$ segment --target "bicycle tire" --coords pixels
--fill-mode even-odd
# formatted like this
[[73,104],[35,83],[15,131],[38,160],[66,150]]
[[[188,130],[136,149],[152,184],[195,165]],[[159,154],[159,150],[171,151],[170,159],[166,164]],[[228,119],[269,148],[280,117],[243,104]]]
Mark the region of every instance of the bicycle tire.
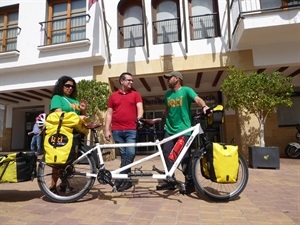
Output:
[[[38,184],[40,189],[47,198],[54,202],[61,203],[69,203],[77,201],[85,196],[90,190],[93,187],[96,177],[86,176],[87,173],[96,173],[96,169],[95,162],[91,154],[86,156],[81,161],[76,164],[73,164],[64,168],[61,166],[50,165],[41,160],[38,166],[37,176]],[[54,192],[50,190],[53,172],[52,168],[59,169],[57,175],[60,178],[57,182],[57,190]],[[66,180],[69,185],[69,190],[60,190],[59,183],[62,179]],[[85,151],[81,149],[80,152],[82,153]]]
[[285,148],[285,152],[288,157],[291,158],[295,159],[300,158],[300,149],[294,146],[290,145],[289,145]]
[[201,194],[213,200],[218,201],[228,201],[236,199],[242,192],[245,188],[247,184],[249,175],[248,167],[246,161],[243,156],[239,153],[239,168],[238,179],[236,183],[217,183],[210,180],[202,176],[201,169],[200,159],[201,159],[203,155],[194,158],[192,166],[192,174],[196,190]]

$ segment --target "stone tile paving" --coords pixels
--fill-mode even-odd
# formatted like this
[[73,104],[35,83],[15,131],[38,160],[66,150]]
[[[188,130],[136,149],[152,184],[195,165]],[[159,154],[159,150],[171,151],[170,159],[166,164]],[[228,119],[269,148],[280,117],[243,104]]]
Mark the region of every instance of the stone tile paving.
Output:
[[[52,225],[70,224],[75,225],[144,225],[179,225],[183,224],[220,225],[238,224],[249,225],[300,225],[300,161],[291,159],[281,159],[280,170],[266,169],[249,169],[250,177],[247,187],[237,200],[224,203],[210,201],[194,193],[187,196],[180,195],[178,191],[155,191],[157,181],[147,180],[136,181],[135,188],[121,193],[112,193],[110,186],[101,185],[96,181],[94,187],[83,199],[74,203],[64,204],[51,202],[40,192],[36,181],[12,184],[6,183],[0,185],[0,225],[39,225],[43,224]],[[143,169],[151,169],[154,164],[161,168],[156,158],[143,165]],[[107,163],[107,168],[116,168],[119,164],[119,157],[117,159]],[[177,171],[176,178],[182,179],[181,172]]]

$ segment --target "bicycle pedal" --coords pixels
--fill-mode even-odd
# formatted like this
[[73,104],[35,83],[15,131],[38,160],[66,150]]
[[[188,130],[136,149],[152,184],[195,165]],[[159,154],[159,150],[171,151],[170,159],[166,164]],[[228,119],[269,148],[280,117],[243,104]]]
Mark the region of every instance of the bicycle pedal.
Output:
[[114,187],[113,185],[112,192],[118,192],[118,191],[115,185]]
[[166,178],[167,182],[168,182],[174,185],[178,185],[180,183],[175,179],[177,178],[173,177],[167,176]]

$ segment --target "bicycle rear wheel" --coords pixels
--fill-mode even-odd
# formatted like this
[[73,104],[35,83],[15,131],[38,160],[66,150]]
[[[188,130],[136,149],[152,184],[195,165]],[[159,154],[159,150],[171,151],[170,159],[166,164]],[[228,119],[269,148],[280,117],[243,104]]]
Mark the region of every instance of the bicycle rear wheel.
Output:
[[[38,183],[40,189],[46,197],[55,202],[63,203],[67,203],[74,202],[80,199],[86,195],[93,186],[95,181],[95,177],[89,176],[87,174],[96,174],[96,168],[94,160],[91,155],[86,155],[88,156],[83,158],[79,163],[72,165],[67,166],[63,165],[51,165],[46,163],[42,161],[39,163],[37,175]],[[50,190],[51,183],[54,176],[59,177],[57,184],[57,188],[53,190]],[[61,186],[62,183],[65,186]],[[82,149],[80,152],[83,153]]]
[[202,177],[200,160],[202,156],[194,159],[192,167],[192,173],[195,186],[198,192],[209,198],[213,200],[220,201],[226,201],[233,200],[238,197],[245,188],[247,184],[249,175],[247,163],[241,154],[239,154],[239,166],[238,179],[236,183],[219,183],[213,182],[209,179]]

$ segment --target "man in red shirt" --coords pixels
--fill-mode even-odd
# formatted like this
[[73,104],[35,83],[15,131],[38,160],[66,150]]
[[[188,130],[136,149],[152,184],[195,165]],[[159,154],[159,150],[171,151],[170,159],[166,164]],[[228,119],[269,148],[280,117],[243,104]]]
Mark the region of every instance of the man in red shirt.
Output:
[[[109,141],[112,135],[115,143],[135,143],[137,135],[136,125],[136,121],[144,115],[143,107],[142,98],[140,94],[132,89],[133,79],[132,74],[128,72],[123,72],[119,78],[120,88],[109,97],[108,104],[108,108],[106,113],[105,122],[105,139]],[[120,147],[121,167],[128,165],[134,161],[135,153],[135,147]],[[128,189],[132,187],[132,181],[128,179],[129,180],[123,180],[119,179],[115,181],[115,185],[118,191],[123,191]],[[120,172],[127,174],[132,170],[128,169],[128,170]]]

